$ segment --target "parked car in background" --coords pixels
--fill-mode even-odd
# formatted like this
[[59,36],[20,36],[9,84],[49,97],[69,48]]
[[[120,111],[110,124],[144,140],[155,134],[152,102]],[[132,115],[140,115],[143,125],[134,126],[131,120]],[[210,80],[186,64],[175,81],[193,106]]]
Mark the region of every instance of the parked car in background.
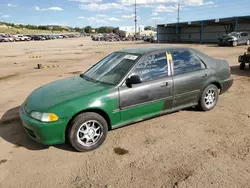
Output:
[[30,41],[32,39],[30,37],[22,35],[14,35],[14,36],[19,38],[21,42],[22,41]]
[[235,47],[241,44],[250,45],[250,40],[249,33],[247,32],[232,32],[228,34],[223,36],[218,39],[218,44],[219,46],[223,46],[227,45],[226,46],[230,45]]
[[52,40],[57,39],[54,35],[50,35],[50,37]]
[[152,36],[154,37],[151,37],[150,42],[153,43],[158,43],[157,37],[156,36]]
[[144,42],[151,42],[151,36],[144,36],[143,39]]
[[45,39],[43,40],[50,40],[50,39],[49,35],[37,35],[40,37]]
[[56,35],[54,36],[58,39],[63,39],[64,38],[63,35]]
[[126,49],[112,53],[97,63],[84,73],[47,84],[37,89],[30,94],[21,106],[19,111],[22,122],[27,133],[32,139],[43,144],[48,145],[63,143],[67,140],[78,151],[87,151],[95,149],[101,145],[105,140],[109,130],[186,108],[194,106],[198,106],[201,110],[206,111],[212,110],[216,105],[220,94],[224,93],[232,86],[233,80],[230,73],[230,67],[227,61],[210,57],[194,49],[182,47],[148,47],[140,48]]
[[31,35],[31,40],[35,40],[38,41],[36,40],[41,41],[45,40],[45,38],[41,36],[37,35]]
[[91,36],[92,40],[95,41],[101,41],[105,40],[105,36],[102,34],[99,34]]
[[20,41],[20,38],[15,36],[16,35],[6,34],[6,37],[8,37],[10,41]]
[[10,42],[14,42],[14,38],[7,34],[3,35],[7,38],[8,38],[9,43]]
[[3,34],[1,34],[0,37],[1,38],[1,42],[9,42],[9,38],[7,37]]
[[0,42],[5,42],[3,37],[1,35],[0,38]]

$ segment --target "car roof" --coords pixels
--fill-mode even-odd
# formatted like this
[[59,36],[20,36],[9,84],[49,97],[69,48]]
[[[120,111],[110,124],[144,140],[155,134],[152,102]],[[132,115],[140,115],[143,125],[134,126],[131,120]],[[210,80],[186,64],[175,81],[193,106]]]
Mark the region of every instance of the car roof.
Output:
[[191,49],[187,47],[168,46],[151,46],[149,47],[143,47],[131,48],[123,49],[117,52],[130,53],[143,55],[151,52],[161,51],[164,50],[168,51],[166,50],[177,49]]

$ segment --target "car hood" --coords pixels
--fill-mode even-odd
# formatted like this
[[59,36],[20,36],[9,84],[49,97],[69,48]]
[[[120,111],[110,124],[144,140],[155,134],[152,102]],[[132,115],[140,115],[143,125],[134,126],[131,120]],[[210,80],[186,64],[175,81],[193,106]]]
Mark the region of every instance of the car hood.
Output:
[[235,39],[237,37],[231,36],[226,35],[221,37],[221,38],[225,40]]
[[45,85],[33,91],[28,97],[24,103],[24,107],[26,111],[26,112],[30,113],[32,111],[46,112],[49,109],[53,107],[58,104],[71,100],[75,98],[88,96],[96,92],[100,92],[101,90],[105,90],[113,86],[109,85],[91,82],[84,79],[79,76],[75,76],[73,77],[72,77],[56,81]]

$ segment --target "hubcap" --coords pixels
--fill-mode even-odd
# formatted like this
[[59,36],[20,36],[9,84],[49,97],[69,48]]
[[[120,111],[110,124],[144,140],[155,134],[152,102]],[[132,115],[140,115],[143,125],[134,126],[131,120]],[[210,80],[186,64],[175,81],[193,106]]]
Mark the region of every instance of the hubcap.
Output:
[[205,98],[205,104],[207,107],[208,108],[214,107],[213,106],[215,103],[216,98],[215,93],[216,92],[212,89],[209,89],[206,93],[204,100]]
[[94,120],[90,120],[82,124],[78,130],[77,135],[77,140],[82,146],[86,146],[88,147],[92,146],[97,143],[100,139],[103,133],[103,131],[102,127],[100,123]]

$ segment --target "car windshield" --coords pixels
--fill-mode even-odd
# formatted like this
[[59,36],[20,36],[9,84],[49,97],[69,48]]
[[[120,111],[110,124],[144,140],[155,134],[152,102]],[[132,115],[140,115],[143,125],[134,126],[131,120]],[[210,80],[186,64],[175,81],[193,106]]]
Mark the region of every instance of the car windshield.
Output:
[[103,59],[83,74],[80,76],[86,79],[91,81],[104,83],[114,85],[116,85],[125,75],[135,63],[135,62],[139,57],[139,55],[123,53],[119,52],[116,52],[109,55]]
[[240,34],[239,33],[233,32],[231,33],[229,33],[228,36],[232,36],[236,37]]

